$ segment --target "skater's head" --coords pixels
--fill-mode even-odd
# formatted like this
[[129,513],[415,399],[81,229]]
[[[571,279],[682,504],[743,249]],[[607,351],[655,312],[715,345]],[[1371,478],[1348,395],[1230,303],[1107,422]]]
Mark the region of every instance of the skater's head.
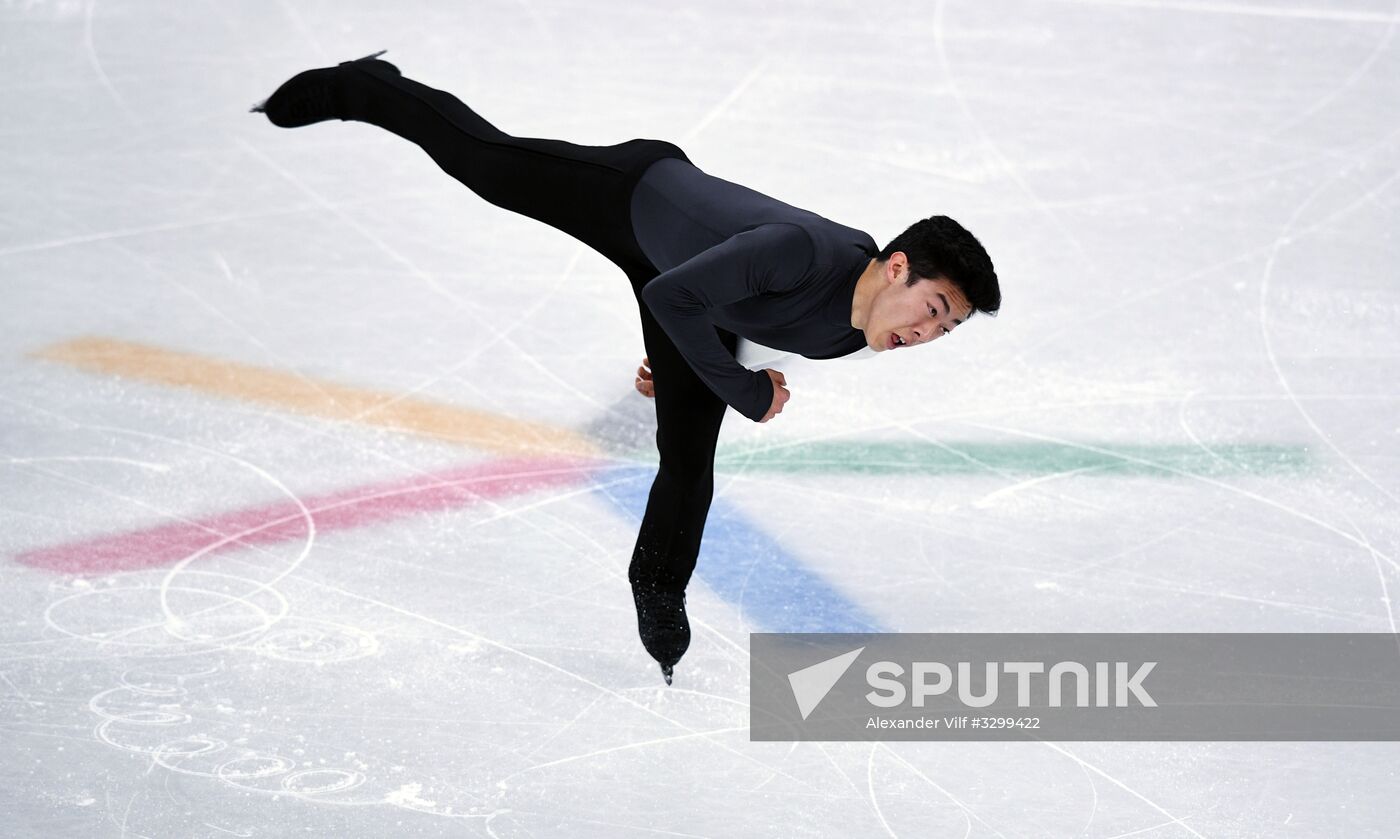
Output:
[[868,344],[877,351],[926,343],[949,333],[978,311],[994,315],[1002,304],[998,281],[990,256],[973,235],[948,216],[934,216],[915,223],[889,243],[869,265],[858,286],[853,313],[862,317],[863,323],[852,323],[865,331]]

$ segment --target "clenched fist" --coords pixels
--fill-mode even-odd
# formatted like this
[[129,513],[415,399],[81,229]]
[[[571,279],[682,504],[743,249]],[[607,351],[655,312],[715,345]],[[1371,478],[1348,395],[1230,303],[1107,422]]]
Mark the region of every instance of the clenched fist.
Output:
[[767,373],[772,381],[773,387],[773,399],[767,414],[758,422],[766,422],[782,411],[784,406],[792,396],[785,386],[786,382],[784,374],[779,371],[765,368],[762,372]]
[[634,386],[641,394],[649,398],[654,398],[655,394],[654,383],[652,379],[652,374],[649,365],[649,358],[644,357],[642,364],[638,369]]

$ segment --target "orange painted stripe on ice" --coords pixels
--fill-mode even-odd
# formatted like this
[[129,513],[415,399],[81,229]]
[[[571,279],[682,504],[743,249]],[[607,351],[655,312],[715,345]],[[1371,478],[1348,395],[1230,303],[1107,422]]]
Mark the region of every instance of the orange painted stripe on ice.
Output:
[[299,375],[109,338],[84,337],[53,345],[33,353],[36,357],[93,372],[190,389],[216,396],[248,401],[316,417],[361,423],[507,454],[540,454],[598,456],[601,450],[583,436],[556,427],[418,399],[311,379]]

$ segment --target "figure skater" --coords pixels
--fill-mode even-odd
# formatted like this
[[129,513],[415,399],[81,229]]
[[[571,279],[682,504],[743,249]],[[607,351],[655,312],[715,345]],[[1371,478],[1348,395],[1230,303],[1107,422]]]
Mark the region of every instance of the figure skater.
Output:
[[834,359],[859,351],[884,352],[926,344],[954,330],[977,311],[995,314],[1002,298],[992,261],[976,238],[946,215],[921,219],[879,250],[871,236],[697,169],[679,147],[658,139],[635,139],[609,146],[584,146],[560,140],[511,137],[452,95],[407,78],[393,65],[374,55],[296,74],[254,109],[279,127],[292,128],[332,119],[372,123],[420,146],[447,173],[496,206],[539,220],[592,247],[622,270],[637,300],[646,352],[633,386],[655,402],[659,463],[629,567],[641,642],[659,664],[667,685],[691,640],[684,591],[693,573],[712,496],[714,447],[727,406],[754,422],[769,422],[791,399],[784,374],[774,369],[749,370],[736,361],[737,338],[814,359]]

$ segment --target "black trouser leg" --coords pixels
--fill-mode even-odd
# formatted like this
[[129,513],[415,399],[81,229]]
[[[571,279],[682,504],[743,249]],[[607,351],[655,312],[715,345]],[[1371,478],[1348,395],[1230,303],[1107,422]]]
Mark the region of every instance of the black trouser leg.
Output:
[[[655,583],[670,590],[683,590],[694,572],[713,493],[713,464],[717,438],[727,406],[693,371],[639,297],[645,343],[653,375],[657,424],[656,442],[660,456],[659,468],[651,489],[629,569],[631,583]],[[722,343],[734,353],[738,338],[732,333],[718,329]]]
[[356,62],[345,65],[351,119],[378,125],[422,147],[442,169],[490,203],[549,224],[593,248],[632,274],[650,265],[636,243],[630,222],[630,196],[645,167],[666,156],[689,160],[677,146],[660,140],[636,139],[609,146],[585,146],[554,139],[518,138],[501,131],[451,94],[395,74],[379,62]]

